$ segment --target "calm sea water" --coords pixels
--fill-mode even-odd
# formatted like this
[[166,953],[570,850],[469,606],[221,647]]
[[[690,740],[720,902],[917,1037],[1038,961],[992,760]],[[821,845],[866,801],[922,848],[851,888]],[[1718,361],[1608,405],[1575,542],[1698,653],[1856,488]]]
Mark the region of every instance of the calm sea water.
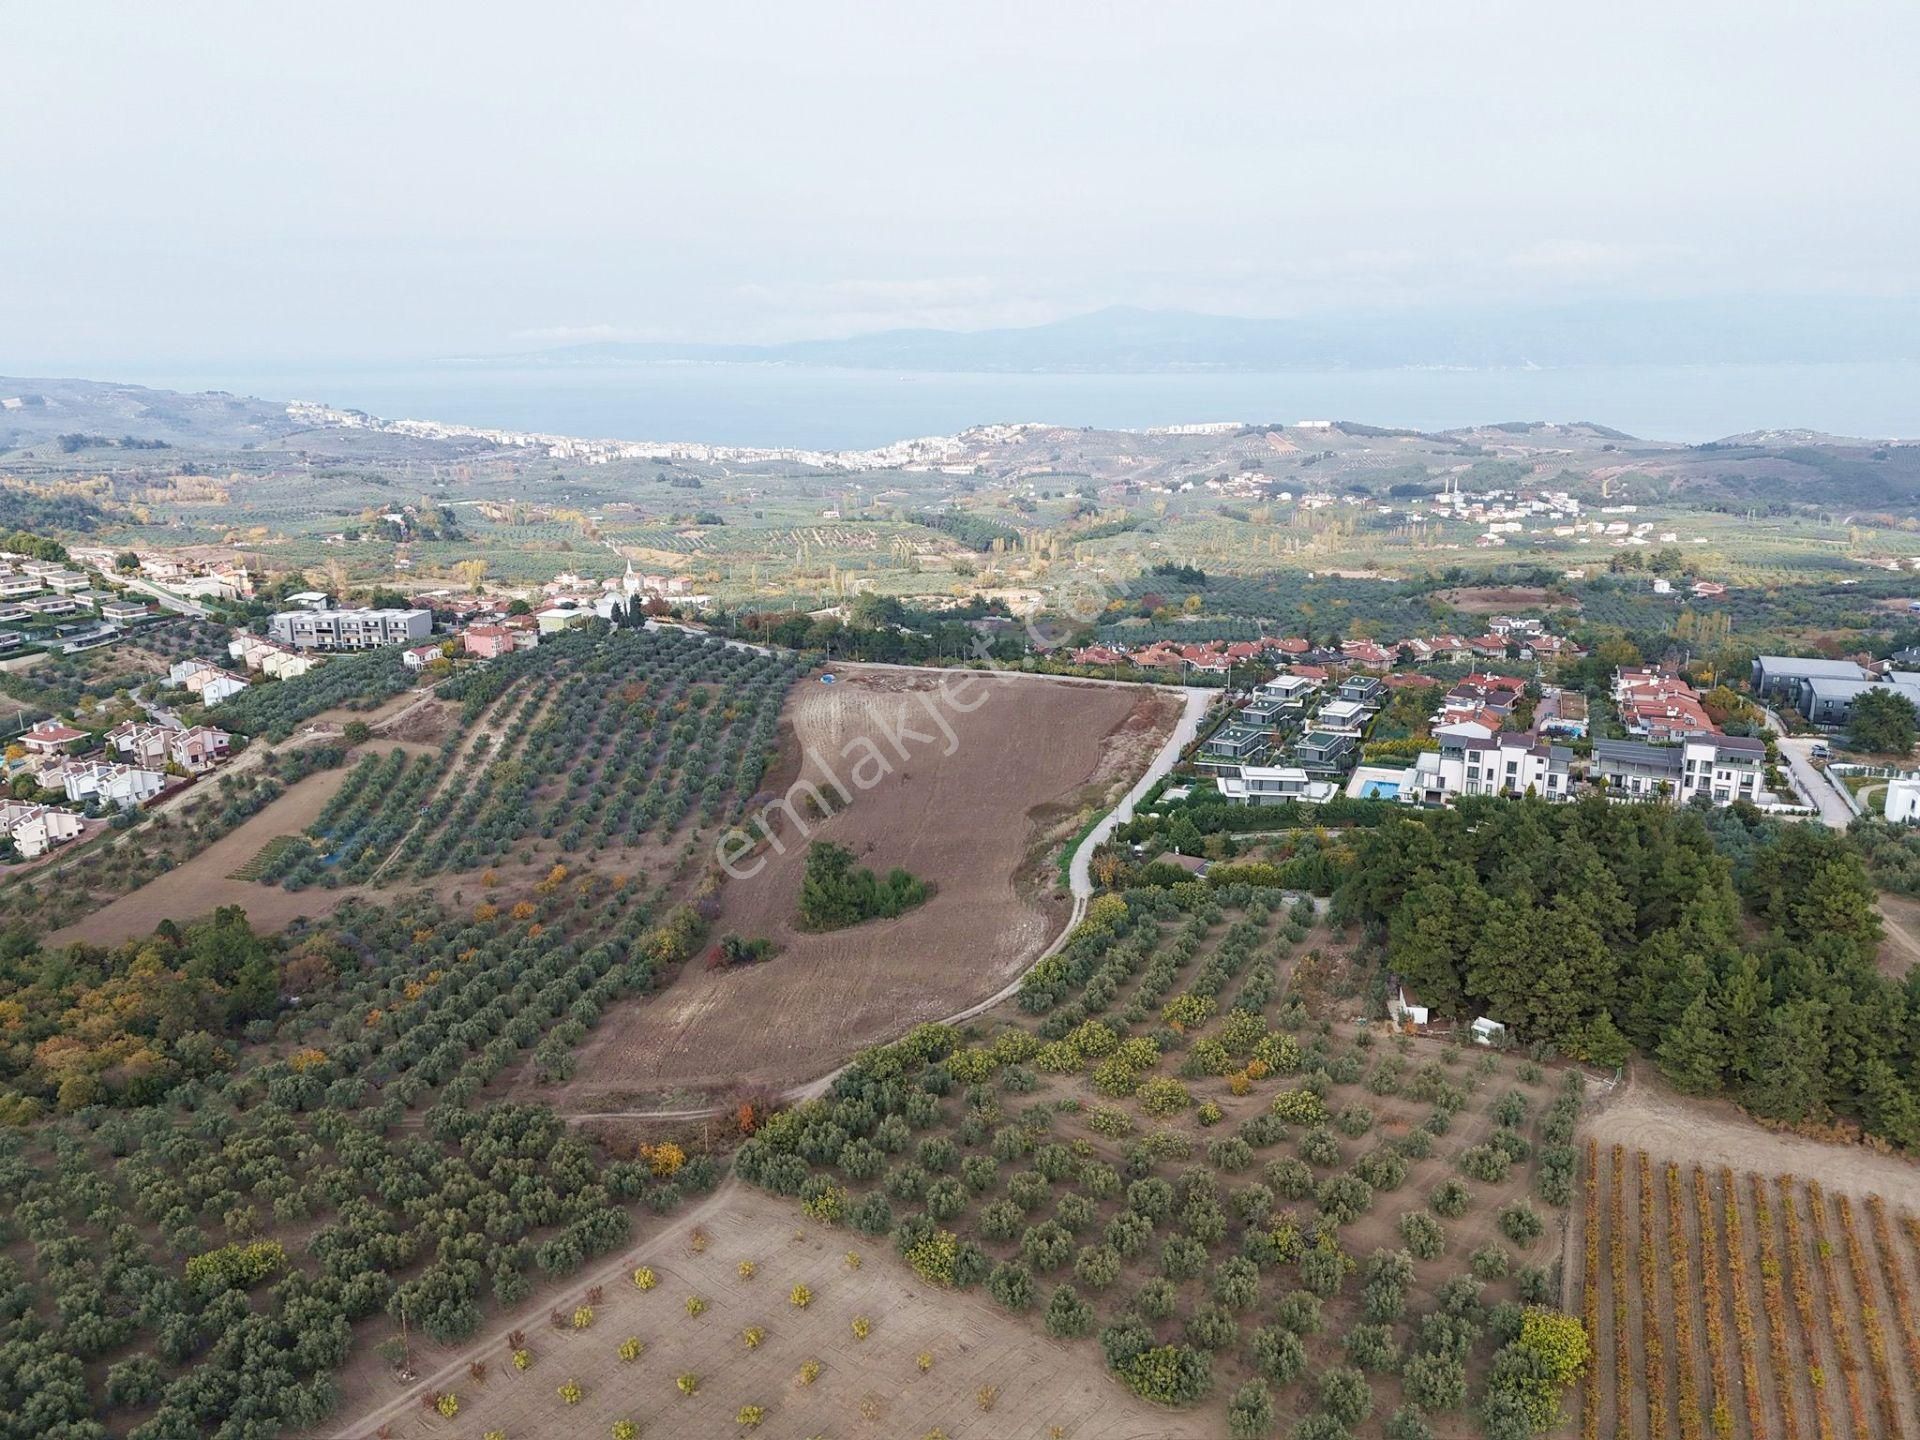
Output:
[[1324,417],[1430,430],[1510,420],[1593,421],[1645,438],[1700,442],[1750,430],[1800,428],[1869,438],[1920,437],[1920,362],[1839,365],[1649,366],[1514,370],[1405,370],[1216,374],[935,374],[736,364],[663,364],[516,368],[454,364],[322,372],[260,369],[151,374],[132,378],[177,389],[220,389],[277,398],[319,401],[381,415],[594,437],[816,448],[864,448],[903,438],[950,433],[980,423],[1034,421],[1104,428],[1131,428],[1211,421],[1280,422]]

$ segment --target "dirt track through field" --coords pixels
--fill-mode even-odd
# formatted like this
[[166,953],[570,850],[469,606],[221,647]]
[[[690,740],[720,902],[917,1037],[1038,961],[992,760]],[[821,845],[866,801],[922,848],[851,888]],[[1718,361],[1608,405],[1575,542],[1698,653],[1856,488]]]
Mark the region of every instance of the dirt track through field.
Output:
[[[1095,1344],[1047,1339],[1031,1319],[1012,1315],[981,1294],[937,1289],[919,1280],[884,1243],[803,1220],[789,1202],[731,1183],[705,1203],[552,1301],[568,1315],[593,1284],[604,1287],[591,1327],[578,1333],[549,1325],[546,1301],[521,1308],[512,1322],[525,1330],[533,1365],[521,1373],[510,1365],[506,1323],[464,1347],[438,1347],[415,1363],[422,1376],[396,1393],[384,1364],[367,1355],[347,1393],[360,1393],[323,1433],[344,1440],[362,1440],[387,1423],[395,1440],[427,1440],[499,1429],[515,1440],[607,1436],[618,1419],[640,1420],[644,1436],[706,1437],[744,1433],[734,1420],[742,1405],[759,1404],[767,1414],[754,1435],[786,1440],[821,1434],[917,1437],[938,1429],[957,1440],[1057,1434],[1076,1440],[1194,1440],[1222,1433],[1218,1412],[1163,1410],[1136,1399],[1107,1375]],[[427,1412],[418,1397],[452,1390],[460,1400],[457,1425]],[[656,1273],[657,1285],[644,1293],[631,1282],[632,1270],[643,1263]],[[618,1345],[630,1335],[646,1347],[631,1364],[618,1359]],[[570,1378],[585,1392],[578,1405],[566,1406],[555,1392]],[[681,1373],[701,1377],[697,1393],[684,1398],[674,1382]],[[803,1310],[788,1303],[793,1285],[806,1284],[813,1298]],[[748,1325],[764,1328],[764,1342],[749,1350],[741,1336]],[[802,1384],[797,1371],[809,1359],[822,1367],[816,1380]],[[684,1304],[691,1294],[707,1302],[705,1313],[690,1318]],[[871,1321],[869,1338],[854,1340],[853,1318]],[[467,1366],[484,1360],[487,1375],[476,1381]],[[984,1386],[994,1387],[990,1409],[980,1403]],[[755,1267],[750,1278],[738,1273],[743,1259]]]
[[1818,1176],[1827,1186],[1857,1194],[1880,1193],[1893,1205],[1920,1211],[1920,1165],[1859,1146],[1828,1142],[1767,1129],[1742,1115],[1732,1104],[1679,1096],[1638,1064],[1583,1130],[1605,1147],[1616,1142],[1685,1164],[1730,1165],[1736,1169]]
[[[622,1100],[673,1090],[706,1095],[741,1084],[778,1087],[824,1074],[854,1051],[992,994],[1043,949],[1054,927],[1042,896],[1062,910],[1047,837],[1072,835],[1082,809],[1100,805],[1124,787],[1170,730],[1181,702],[1167,692],[1050,679],[969,677],[973,688],[954,692],[978,707],[965,714],[939,700],[947,675],[841,666],[833,686],[805,679],[787,707],[801,776],[832,794],[829,769],[854,798],[829,820],[807,822],[812,836],[852,848],[860,863],[883,872],[898,865],[937,886],[933,899],[903,916],[819,935],[794,928],[805,846],[790,826],[783,833],[786,854],[767,853],[764,871],[727,882],[716,932],[774,938],[783,952],[759,966],[711,971],[692,967],[661,995],[621,1007],[603,1020],[585,1046],[564,1107],[618,1109]],[[954,734],[946,739],[926,707],[939,705]],[[884,756],[890,771],[868,789],[862,782],[878,773],[874,755]],[[895,744],[904,724],[929,739]]]
[[230,904],[244,907],[254,928],[263,932],[279,930],[296,918],[327,915],[360,887],[293,891],[231,877],[273,838],[305,830],[345,782],[360,754],[380,754],[399,746],[394,742],[376,741],[358,749],[347,764],[302,778],[271,804],[185,862],[46,938],[49,948],[77,941],[112,946],[150,933],[161,920],[170,919],[183,923]]

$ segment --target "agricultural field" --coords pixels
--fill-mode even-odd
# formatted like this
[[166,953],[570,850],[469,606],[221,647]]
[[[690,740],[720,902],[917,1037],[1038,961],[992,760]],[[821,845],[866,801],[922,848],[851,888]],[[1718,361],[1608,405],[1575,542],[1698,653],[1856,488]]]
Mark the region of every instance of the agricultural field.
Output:
[[1317,1016],[1346,984],[1342,958],[1313,945],[1311,906],[1276,908],[1272,891],[1191,886],[1103,899],[1066,949],[1027,976],[1017,1002],[966,1034],[931,1026],[850,1066],[821,1098],[776,1116],[739,1149],[737,1174],[858,1235],[883,1236],[929,1289],[976,1290],[1050,1336],[1101,1354],[1117,1381],[1142,1398],[1211,1415],[1214,1432],[1266,1436],[1286,1417],[1306,1417],[1313,1435],[1465,1433],[1468,1407],[1549,1427],[1583,1348],[1576,1322],[1559,1318],[1558,1226],[1575,1189],[1581,1076],[1446,1043],[1341,1031]]
[[[608,1436],[625,1420],[642,1434],[803,1436],[871,1433],[919,1437],[938,1431],[957,1440],[1055,1434],[1075,1440],[1217,1440],[1215,1417],[1157,1408],[1113,1386],[1091,1348],[1052,1341],[981,1295],[956,1295],[926,1286],[887,1246],[807,1221],[777,1197],[732,1184],[604,1270],[582,1277],[552,1306],[534,1309],[479,1346],[463,1350],[422,1344],[414,1367],[423,1377],[412,1393],[315,1433],[355,1440],[385,1424],[394,1440],[435,1440],[450,1434]],[[440,1413],[451,1394],[455,1426]],[[760,1420],[749,1428],[739,1418],[754,1409]]]
[[290,737],[303,723],[335,709],[366,711],[410,688],[414,675],[402,663],[397,649],[382,648],[336,655],[307,673],[287,680],[258,681],[220,706],[217,718],[226,729],[278,743]]
[[574,864],[581,855],[620,863],[645,846],[656,856],[687,832],[730,824],[759,786],[772,757],[781,703],[799,667],[793,658],[773,658],[673,631],[616,631],[604,638],[583,634],[550,641],[442,688],[442,696],[466,704],[463,733],[447,740],[434,777],[399,801],[388,787],[372,786],[359,814],[340,817],[353,844],[364,827],[389,835],[403,818],[410,824],[393,856],[393,881],[484,869],[536,850]]
[[[1023,676],[989,679],[851,666],[834,669],[835,684],[802,679],[787,704],[780,765],[766,782],[769,800],[798,780],[815,787],[834,813],[826,819],[798,792],[805,830],[785,821],[779,849],[765,844],[721,891],[717,929],[775,943],[773,963],[702,970],[603,1029],[582,1053],[567,1103],[572,1110],[624,1110],[665,1090],[706,1094],[745,1085],[783,1086],[813,1080],[860,1048],[993,995],[1031,963],[1065,917],[1054,853],[1094,809],[1112,801],[1169,735],[1180,702],[1167,692]],[[934,886],[932,899],[901,916],[827,933],[807,933],[798,924],[799,892],[811,837],[849,848],[863,867],[904,869]],[[768,1030],[741,1018],[782,1013],[788,1022]],[[940,710],[954,737],[946,739],[927,706]],[[827,770],[837,775],[851,801],[842,805]],[[948,682],[962,709],[941,700]]]
[[[98,955],[80,971],[49,950],[13,960],[9,991],[36,1002],[15,1015],[4,1048],[4,1102],[17,1128],[0,1134],[0,1178],[12,1198],[0,1282],[10,1301],[0,1332],[0,1436],[92,1435],[91,1415],[147,1440],[195,1434],[238,1440],[290,1432],[321,1419],[336,1401],[332,1371],[398,1322],[448,1344],[478,1330],[486,1305],[511,1306],[625,1244],[639,1214],[666,1211],[719,1177],[713,1158],[682,1153],[671,1166],[611,1159],[540,1107],[477,1103],[484,1085],[527,1052],[575,1045],[615,998],[659,982],[688,953],[700,923],[658,889],[592,884],[525,896],[524,907],[485,921],[451,915],[426,898],[387,907],[348,902],[327,922],[258,937],[239,911]],[[99,1017],[83,1030],[66,1028],[87,1012]]]
[[1579,1299],[1597,1363],[1580,1401],[1582,1435],[1699,1437],[1905,1437],[1920,1431],[1920,1213],[1888,1204],[1881,1196],[1826,1190],[1818,1179],[1658,1160],[1641,1151],[1587,1141]]

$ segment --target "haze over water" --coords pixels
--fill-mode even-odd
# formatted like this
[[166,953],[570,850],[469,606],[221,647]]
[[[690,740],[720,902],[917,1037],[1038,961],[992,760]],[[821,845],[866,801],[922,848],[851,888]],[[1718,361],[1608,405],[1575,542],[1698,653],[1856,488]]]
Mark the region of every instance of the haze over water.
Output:
[[445,364],[316,372],[305,370],[158,371],[122,377],[178,390],[219,389],[271,398],[317,401],[383,416],[592,437],[831,449],[861,448],[988,423],[1034,421],[1101,428],[1134,428],[1214,421],[1289,423],[1319,417],[1427,430],[1513,420],[1592,421],[1644,438],[1697,443],[1757,429],[1804,429],[1869,438],[1920,437],[1920,363],[1568,367],[1527,370],[1408,369],[1242,373],[908,373],[798,366],[672,363],[517,367]]

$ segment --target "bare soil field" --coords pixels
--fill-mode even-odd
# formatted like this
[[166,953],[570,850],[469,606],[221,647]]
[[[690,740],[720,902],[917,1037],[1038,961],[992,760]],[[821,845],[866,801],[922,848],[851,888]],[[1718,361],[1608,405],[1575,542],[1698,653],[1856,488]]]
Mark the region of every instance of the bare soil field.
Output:
[[[149,934],[162,919],[185,922],[227,905],[242,905],[257,930],[279,930],[295,918],[325,915],[357,889],[291,891],[231,877],[276,836],[298,833],[314,820],[349,775],[352,763],[300,779],[273,803],[179,866],[45,938],[49,947],[78,941],[109,946]],[[396,747],[376,740],[364,749],[376,753]]]
[[[583,1051],[562,1108],[607,1110],[662,1091],[709,1093],[738,1086],[779,1086],[814,1079],[862,1048],[990,995],[1025,968],[1046,944],[1064,907],[1051,850],[1076,831],[1083,813],[1117,796],[1171,731],[1180,703],[1164,693],[1038,677],[987,678],[953,692],[976,709],[964,714],[940,703],[941,675],[854,666],[837,668],[835,685],[805,679],[789,700],[786,722],[793,732],[787,762],[768,788],[779,793],[795,775],[830,791],[828,766],[853,796],[852,802],[810,832],[854,850],[861,864],[883,871],[898,865],[938,887],[932,899],[904,916],[825,934],[802,933],[794,926],[806,844],[791,825],[781,834],[786,853],[766,852],[764,871],[727,882],[715,931],[775,939],[782,952],[764,964],[732,970],[689,969],[663,995],[626,1005],[601,1021]],[[873,756],[885,756],[890,772],[866,789],[861,777],[875,775]],[[954,729],[949,743],[925,707],[937,707]],[[895,745],[903,725],[928,739]]]
[[1884,923],[1884,935],[1877,958],[1881,973],[1896,979],[1903,978],[1915,964],[1920,962],[1920,901],[1883,893],[1879,896],[1879,907]]
[[1533,586],[1481,587],[1463,587],[1437,592],[1434,597],[1468,614],[1492,614],[1514,609],[1556,606],[1579,606],[1574,597],[1566,593]]
[[1769,1130],[1749,1119],[1729,1103],[1680,1096],[1640,1066],[1635,1066],[1629,1078],[1582,1128],[1582,1135],[1595,1139],[1603,1148],[1615,1144],[1650,1152],[1656,1159],[1774,1173],[1795,1173],[1818,1177],[1829,1187],[1858,1194],[1880,1193],[1890,1203],[1920,1211],[1920,1165],[1862,1147]]
[[[806,1221],[792,1204],[743,1186],[729,1186],[698,1214],[679,1219],[610,1269],[589,1278],[554,1302],[570,1323],[559,1329],[542,1316],[521,1319],[531,1365],[516,1371],[506,1329],[467,1348],[415,1359],[421,1378],[403,1389],[380,1361],[347,1381],[348,1404],[328,1434],[359,1440],[386,1423],[394,1440],[501,1431],[516,1440],[609,1435],[618,1420],[632,1419],[643,1436],[713,1436],[745,1433],[736,1421],[744,1406],[760,1406],[765,1416],[753,1435],[779,1440],[823,1434],[919,1437],[938,1429],[955,1440],[1054,1435],[1073,1440],[1173,1440],[1221,1434],[1224,1420],[1213,1408],[1173,1413],[1146,1404],[1109,1377],[1095,1345],[1053,1340],[977,1292],[944,1291],[919,1280],[886,1243]],[[428,1410],[420,1397],[452,1391],[458,1401],[455,1424]],[[595,1283],[603,1288],[588,1328],[574,1330],[570,1318]],[[622,1361],[619,1347],[631,1336],[644,1347],[635,1360]],[[789,1303],[794,1286],[805,1285],[813,1297],[803,1310]],[[631,1279],[644,1264],[658,1283],[642,1292]],[[682,1395],[675,1381],[684,1374],[699,1377],[695,1394]],[[558,1392],[572,1380],[582,1397],[569,1406]],[[871,1324],[866,1340],[854,1338],[856,1317]],[[752,1349],[743,1336],[750,1326],[765,1332]],[[697,1295],[705,1311],[690,1317],[686,1301]],[[809,1360],[820,1366],[810,1383],[800,1373]],[[475,1379],[468,1366],[484,1361],[484,1379]]]
[[1580,1401],[1584,1433],[1624,1437],[1714,1434],[1725,1437],[1883,1437],[1888,1440],[1920,1433],[1920,1339],[1915,1332],[1915,1295],[1920,1294],[1920,1225],[1912,1212],[1813,1180],[1723,1166],[1662,1162],[1623,1145],[1595,1145],[1589,1152],[1593,1173],[1584,1208],[1594,1234],[1569,1264],[1569,1303],[1586,1316],[1596,1363]]

